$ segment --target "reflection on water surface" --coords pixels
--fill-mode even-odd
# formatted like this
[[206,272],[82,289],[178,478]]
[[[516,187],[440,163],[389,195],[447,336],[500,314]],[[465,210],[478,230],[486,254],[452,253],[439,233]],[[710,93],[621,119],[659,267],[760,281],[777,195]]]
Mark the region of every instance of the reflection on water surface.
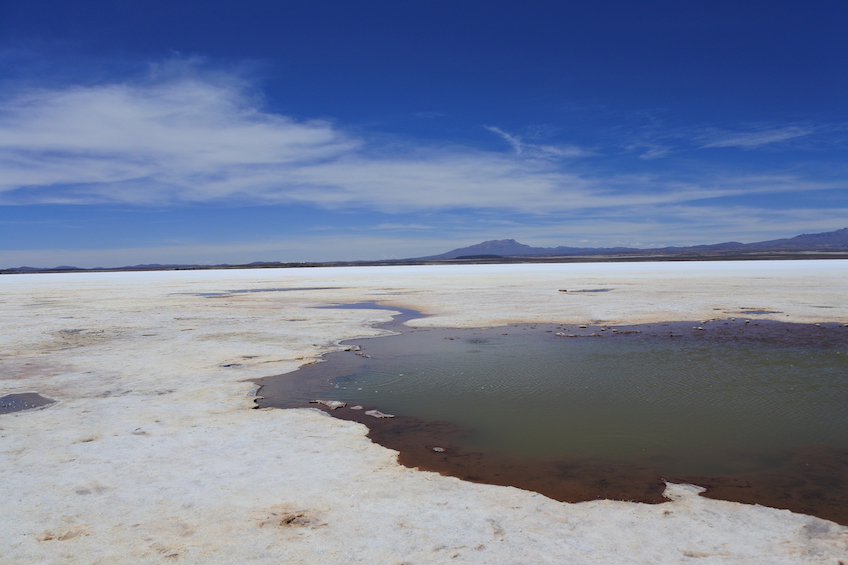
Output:
[[483,331],[430,330],[358,342],[369,357],[364,367],[335,381],[332,397],[349,403],[378,406],[381,410],[428,420],[444,420],[470,430],[460,441],[468,447],[535,456],[571,455],[583,457],[661,461],[669,473],[708,474],[745,471],[772,465],[782,449],[808,445],[848,446],[848,354],[829,348],[784,347],[772,344],[679,341],[654,337],[564,338],[549,332],[514,328]]
[[[848,342],[848,329],[837,324],[807,325],[729,318],[722,320],[664,323],[629,327],[527,324],[485,329],[402,329],[396,320],[383,326],[405,331],[399,335],[346,342],[351,351],[327,355],[328,362],[305,367],[296,373],[262,381],[260,406],[303,406],[314,398],[334,399],[399,415],[398,421],[375,421],[347,408],[332,412],[335,416],[366,422],[375,441],[399,450],[405,464],[433,469],[472,480],[519,486],[571,501],[597,498],[660,501],[663,477],[700,483],[722,498],[783,507],[848,523]],[[402,320],[414,317],[414,311],[404,311]],[[446,447],[446,452],[432,453],[433,446]]]

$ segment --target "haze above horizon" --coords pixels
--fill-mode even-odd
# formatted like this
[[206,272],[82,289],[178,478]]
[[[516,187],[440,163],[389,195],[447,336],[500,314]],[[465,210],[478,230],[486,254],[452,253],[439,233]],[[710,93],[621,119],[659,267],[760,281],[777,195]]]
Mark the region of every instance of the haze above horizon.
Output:
[[356,260],[420,257],[487,240],[512,238],[536,247],[660,247],[768,240],[843,228],[848,214],[848,109],[843,98],[848,84],[848,7],[840,1],[680,3],[501,1],[403,3],[384,1],[145,1],[65,3],[54,0],[6,0],[0,12],[0,267],[71,264],[85,267],[159,263],[181,264]]

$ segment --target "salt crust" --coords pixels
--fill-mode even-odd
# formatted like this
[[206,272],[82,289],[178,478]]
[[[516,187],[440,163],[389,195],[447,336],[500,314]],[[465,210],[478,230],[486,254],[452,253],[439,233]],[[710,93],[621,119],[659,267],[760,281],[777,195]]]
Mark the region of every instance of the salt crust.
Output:
[[[719,317],[746,308],[782,311],[775,319],[802,322],[848,322],[848,261],[774,262],[583,264],[18,275],[0,277],[0,306],[4,328],[0,340],[0,395],[33,390],[60,401],[47,409],[0,415],[1,563],[137,564],[176,563],[622,563],[848,563],[848,527],[786,511],[702,498],[691,485],[668,485],[669,503],[658,505],[606,501],[566,504],[514,488],[474,484],[398,466],[395,452],[370,443],[361,424],[333,419],[316,409],[251,410],[253,386],[247,379],[288,372],[338,346],[339,339],[382,334],[369,324],[389,319],[386,311],[310,309],[318,305],[376,300],[433,314],[415,325],[477,326],[529,321],[578,323],[601,319],[616,323]],[[243,289],[342,286],[336,290],[243,293],[210,298],[190,294]],[[560,288],[613,288],[605,293],[559,293]]]

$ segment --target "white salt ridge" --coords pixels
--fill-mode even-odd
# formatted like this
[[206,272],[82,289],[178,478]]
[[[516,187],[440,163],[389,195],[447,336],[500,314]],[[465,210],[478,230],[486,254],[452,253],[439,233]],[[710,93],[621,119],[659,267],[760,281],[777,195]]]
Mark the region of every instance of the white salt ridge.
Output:
[[[666,493],[674,501],[660,505],[606,501],[566,504],[515,488],[476,484],[398,466],[395,452],[369,442],[364,426],[332,418],[315,409],[253,410],[251,379],[290,371],[338,347],[338,340],[383,334],[368,324],[389,319],[387,311],[315,310],[311,306],[374,300],[436,314],[415,325],[482,326],[525,321],[578,323],[601,319],[618,324],[656,320],[704,320],[746,307],[782,312],[764,317],[798,322],[848,322],[846,261],[667,263],[315,269],[0,276],[0,305],[4,322],[0,363],[0,395],[33,390],[60,402],[41,410],[0,415],[1,563],[137,564],[156,563],[638,563],[848,563],[848,527],[787,511],[700,498],[697,487],[670,484]],[[189,294],[241,289],[339,286],[343,289],[238,294],[230,297],[204,298]],[[568,288],[614,288],[605,293],[558,293]]]

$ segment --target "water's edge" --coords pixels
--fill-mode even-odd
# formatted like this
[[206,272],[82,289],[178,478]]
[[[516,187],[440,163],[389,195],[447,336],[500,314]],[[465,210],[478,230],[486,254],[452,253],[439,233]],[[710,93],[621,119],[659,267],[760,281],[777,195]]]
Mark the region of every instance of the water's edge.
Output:
[[[325,390],[323,398],[332,399],[333,382],[339,377],[353,373],[366,364],[367,360],[354,339],[340,342],[348,351],[327,353],[322,362],[306,365],[293,373],[254,380],[258,386],[257,407],[294,408],[317,407],[338,418],[363,423],[369,428],[372,441],[399,452],[399,462],[408,467],[437,472],[469,481],[517,487],[537,492],[560,501],[571,502],[606,499],[653,503],[664,502],[665,481],[690,483],[705,487],[707,497],[787,509],[848,525],[848,450],[811,446],[787,454],[782,464],[766,471],[714,476],[664,476],[650,466],[588,458],[528,458],[462,447],[454,440],[467,431],[447,422],[429,421],[401,415],[379,419],[365,415],[365,411],[380,406],[364,406],[364,410],[330,409],[310,402],[318,390]],[[570,326],[562,339],[624,339],[662,336],[676,340],[743,341],[812,347],[846,343],[847,330],[838,330],[839,324],[797,324],[753,319],[750,323],[729,328],[713,324],[705,331],[701,322],[662,322],[617,327],[615,335],[602,325]],[[382,309],[400,312],[389,321],[374,326],[397,333],[420,331],[404,325],[406,321],[425,316],[413,310],[365,302],[328,308]],[[529,323],[502,328],[505,332],[536,329],[537,324]]]

